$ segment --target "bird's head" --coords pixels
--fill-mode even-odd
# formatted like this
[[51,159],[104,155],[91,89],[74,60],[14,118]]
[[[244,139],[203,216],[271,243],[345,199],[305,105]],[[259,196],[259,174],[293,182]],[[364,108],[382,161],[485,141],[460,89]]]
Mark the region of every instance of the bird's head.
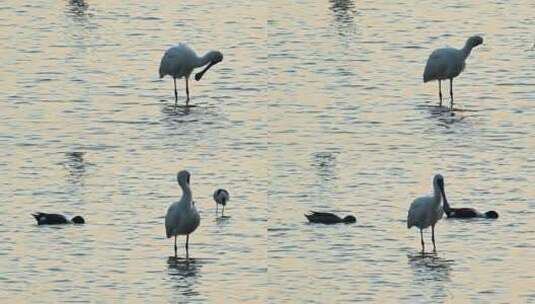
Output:
[[76,224],[84,224],[85,222],[84,218],[80,216],[76,216],[72,218],[72,222]]
[[469,38],[468,39],[466,43],[471,48],[475,47],[483,43],[483,38],[479,36],[476,35]]
[[180,185],[189,185],[190,183],[190,174],[187,170],[183,170],[179,172],[178,172],[177,176],[177,180]]
[[494,219],[498,218],[498,213],[495,211],[487,211],[485,214],[486,218],[490,218]]
[[343,222],[346,223],[354,223],[356,222],[356,218],[354,216],[350,215],[349,215],[345,217],[344,216]]
[[221,52],[217,51],[210,51],[204,56],[209,60],[209,64],[200,72],[195,74],[195,78],[198,82],[203,77],[204,73],[214,65],[222,61],[223,59],[223,55]]

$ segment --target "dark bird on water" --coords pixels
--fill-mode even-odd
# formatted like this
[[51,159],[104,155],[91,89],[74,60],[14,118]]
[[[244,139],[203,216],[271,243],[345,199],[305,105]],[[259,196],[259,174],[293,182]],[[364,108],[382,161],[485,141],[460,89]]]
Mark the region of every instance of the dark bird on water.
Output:
[[68,224],[72,223],[77,224],[84,224],[85,222],[84,218],[80,216],[76,216],[69,220],[63,215],[59,214],[55,214],[38,212],[31,215],[36,219],[38,225],[45,225]]
[[342,218],[332,213],[321,212],[309,211],[312,213],[308,214],[305,214],[305,217],[312,223],[334,224],[339,223],[354,223],[356,222],[356,218],[354,216],[350,215],[346,216],[347,217]]
[[444,204],[444,211],[448,218],[482,218],[497,219],[499,216],[497,212],[492,210],[482,213],[472,208],[451,208],[447,200],[448,199],[444,199],[443,206]]
[[230,198],[229,192],[227,190],[223,189],[218,189],[214,192],[213,196],[214,200],[216,203],[216,215],[218,211],[218,206],[221,205],[223,206],[222,212],[222,216],[223,216],[225,207]]

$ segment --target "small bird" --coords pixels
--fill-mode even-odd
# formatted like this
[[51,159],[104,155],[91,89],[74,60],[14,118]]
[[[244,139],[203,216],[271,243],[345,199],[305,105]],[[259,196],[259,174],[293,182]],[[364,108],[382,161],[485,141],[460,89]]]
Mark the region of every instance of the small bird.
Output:
[[446,197],[444,197],[443,208],[448,218],[476,218],[474,217],[482,218],[495,219],[499,217],[498,213],[492,210],[482,213],[472,208],[451,208],[448,202]]
[[214,192],[213,197],[213,198],[216,203],[216,215],[218,211],[218,205],[223,205],[222,214],[223,217],[225,207],[230,198],[229,193],[227,190],[223,189],[218,189]]
[[473,36],[468,38],[463,49],[447,48],[441,48],[434,51],[432,53],[429,57],[423,74],[423,79],[424,83],[433,80],[438,80],[439,90],[439,106],[442,106],[441,80],[450,79],[450,110],[453,110],[453,91],[452,87],[453,78],[457,77],[465,68],[465,60],[470,54],[473,48],[483,43],[483,38],[479,36]]
[[177,177],[178,183],[182,190],[182,196],[180,200],[171,204],[168,209],[165,219],[166,234],[167,238],[175,237],[174,244],[175,259],[177,256],[177,235],[186,235],[186,242],[185,246],[186,252],[186,258],[189,258],[189,252],[188,248],[189,240],[189,235],[196,230],[200,223],[200,216],[195,206],[195,204],[192,200],[192,192],[190,188],[190,172],[185,170],[178,172]]
[[47,225],[64,224],[68,224],[72,223],[77,224],[84,224],[85,222],[84,218],[80,216],[76,216],[69,220],[63,215],[59,214],[54,214],[38,212],[31,215],[37,220],[37,224],[40,225]]
[[435,224],[442,218],[444,212],[441,206],[441,200],[445,198],[444,179],[442,175],[438,174],[434,176],[433,183],[434,192],[433,196],[427,196],[416,198],[412,203],[408,211],[407,226],[409,229],[413,226],[420,228],[422,251],[424,253],[425,247],[423,237],[423,230],[431,225],[432,231],[432,239],[434,252],[436,249],[434,231]]
[[173,76],[175,95],[175,109],[177,105],[178,97],[176,82],[176,79],[184,77],[186,84],[186,92],[187,96],[186,103],[186,108],[189,104],[189,78],[193,70],[193,69],[207,65],[205,69],[195,75],[195,79],[199,81],[207,70],[224,59],[221,52],[217,51],[210,51],[200,58],[186,43],[179,43],[178,45],[170,48],[165,52],[161,60],[159,71],[160,79],[167,75]]
[[305,214],[305,217],[312,223],[334,224],[339,223],[354,223],[356,222],[356,218],[354,216],[350,215],[347,216],[342,219],[342,218],[332,213],[321,212],[309,211],[312,213],[308,214]]

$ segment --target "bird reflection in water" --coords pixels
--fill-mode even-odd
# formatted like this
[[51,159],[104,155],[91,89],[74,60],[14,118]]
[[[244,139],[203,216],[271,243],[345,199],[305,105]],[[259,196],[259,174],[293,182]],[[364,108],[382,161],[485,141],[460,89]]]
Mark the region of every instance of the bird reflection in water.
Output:
[[68,6],[67,14],[78,18],[84,18],[88,17],[87,11],[89,7],[89,5],[83,0],[70,0]]
[[408,262],[414,271],[415,276],[419,277],[423,279],[433,279],[437,281],[450,281],[449,275],[453,261],[454,260],[450,260],[444,259],[438,256],[437,253],[424,253],[421,252],[413,254],[407,254]]
[[185,296],[198,296],[199,292],[195,290],[196,281],[199,276],[199,272],[202,267],[201,260],[194,258],[184,259],[186,258],[176,258],[170,255],[167,261],[168,269],[168,273],[172,282],[174,287],[180,290],[181,294]]
[[330,8],[334,15],[337,27],[340,35],[344,36],[352,34],[356,31],[356,27],[354,21],[354,17],[357,12],[354,4],[352,0],[330,0],[331,5]]
[[69,181],[73,184],[81,184],[82,178],[86,172],[86,166],[87,164],[84,159],[85,152],[80,152],[67,152],[66,157],[67,159],[63,162],[61,164],[68,172]]

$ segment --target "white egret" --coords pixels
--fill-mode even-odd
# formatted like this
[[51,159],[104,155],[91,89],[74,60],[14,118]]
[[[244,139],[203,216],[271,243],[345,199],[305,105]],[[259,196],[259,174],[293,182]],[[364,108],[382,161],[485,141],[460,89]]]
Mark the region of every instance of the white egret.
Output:
[[161,60],[159,71],[160,79],[167,75],[173,77],[175,93],[175,106],[176,108],[178,97],[176,79],[184,77],[185,78],[187,99],[186,100],[186,106],[188,106],[190,98],[189,95],[189,77],[193,70],[193,69],[207,65],[205,69],[195,75],[195,79],[199,81],[207,70],[211,68],[214,65],[222,61],[223,57],[222,53],[218,51],[209,51],[203,57],[198,57],[194,50],[184,43],[180,43],[176,46],[172,47],[167,50]]
[[177,180],[182,190],[182,196],[180,200],[170,205],[167,211],[165,219],[166,236],[169,238],[175,236],[174,245],[175,259],[177,256],[177,235],[186,235],[186,242],[185,246],[186,252],[186,258],[189,258],[188,243],[189,245],[189,235],[200,225],[200,216],[192,199],[192,193],[190,187],[190,173],[184,170],[177,173]]
[[438,174],[434,176],[433,183],[434,192],[433,196],[427,196],[416,198],[412,203],[408,212],[407,223],[407,227],[410,229],[413,225],[420,229],[422,252],[426,251],[423,238],[423,230],[431,225],[432,231],[432,239],[434,251],[436,251],[434,232],[434,228],[437,221],[441,219],[444,213],[441,204],[441,200],[445,197],[444,182],[442,175]]
[[441,80],[450,79],[450,110],[453,110],[453,94],[452,85],[453,79],[457,76],[464,70],[466,58],[470,55],[472,48],[483,43],[483,38],[479,36],[473,36],[468,38],[463,49],[447,48],[441,48],[432,52],[428,59],[423,76],[424,83],[433,80],[438,80],[440,106],[442,106]]
[[230,198],[228,191],[224,189],[218,189],[214,192],[213,196],[214,200],[216,203],[216,215],[218,211],[218,205],[223,205],[222,214],[223,217],[225,207]]

